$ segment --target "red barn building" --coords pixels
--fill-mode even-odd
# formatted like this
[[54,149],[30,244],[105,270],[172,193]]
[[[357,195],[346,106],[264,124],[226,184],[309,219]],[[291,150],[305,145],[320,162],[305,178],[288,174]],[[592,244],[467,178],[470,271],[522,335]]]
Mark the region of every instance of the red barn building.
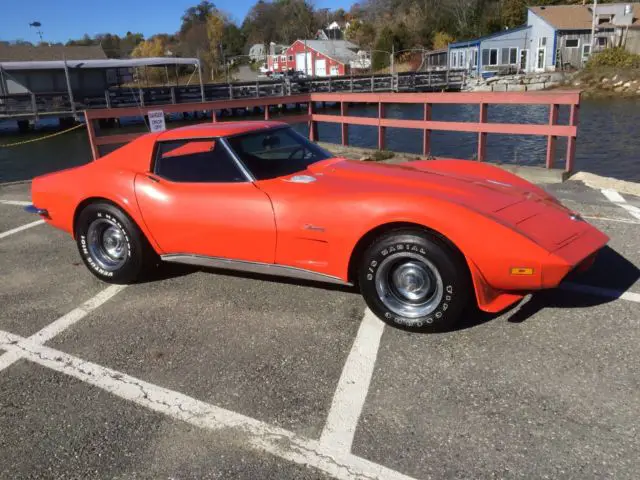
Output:
[[359,60],[358,51],[360,47],[346,40],[297,40],[293,44],[281,52],[269,55],[268,60],[268,69],[273,72],[285,72],[291,70],[303,72],[310,76],[335,76],[348,74],[350,62]]

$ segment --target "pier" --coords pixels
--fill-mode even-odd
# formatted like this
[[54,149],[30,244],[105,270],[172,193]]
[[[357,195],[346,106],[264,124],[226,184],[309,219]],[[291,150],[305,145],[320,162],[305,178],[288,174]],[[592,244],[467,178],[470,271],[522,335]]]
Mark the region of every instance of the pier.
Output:
[[415,92],[459,91],[466,81],[465,70],[435,70],[434,71],[368,75],[272,80],[258,80],[254,82],[246,82],[181,86],[151,87],[112,87],[98,95],[83,96],[75,94],[72,101],[68,92],[37,93],[29,93],[0,96],[0,120],[30,121],[48,117],[59,118],[73,117],[76,112],[95,109],[174,105],[225,100],[271,97],[281,97],[312,93],[368,93],[391,92],[402,93]]

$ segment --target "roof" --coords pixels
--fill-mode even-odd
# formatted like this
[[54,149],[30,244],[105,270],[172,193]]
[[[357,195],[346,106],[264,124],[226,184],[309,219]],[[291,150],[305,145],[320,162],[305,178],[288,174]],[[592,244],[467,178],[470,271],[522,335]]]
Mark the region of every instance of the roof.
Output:
[[530,28],[527,24],[509,29],[507,29],[491,34],[481,37],[464,41],[450,43],[448,46],[450,48],[458,48],[479,45],[482,41],[500,36],[509,34]]
[[[547,6],[529,7],[530,11],[544,20],[550,25],[558,30],[591,30],[592,26],[592,5],[558,5],[556,6]],[[622,11],[625,5],[632,5],[633,17],[630,27],[636,27],[640,26],[640,3],[621,4],[606,4],[598,7],[598,12],[602,15],[604,9],[609,10],[617,7]],[[597,28],[613,28],[614,24],[608,23],[598,24]]]
[[[306,40],[306,46],[311,49],[341,63],[346,64],[358,58],[357,54],[358,46],[353,43],[346,40]],[[296,40],[304,44],[305,40]]]
[[76,46],[46,45],[32,46],[34,45],[14,45],[0,44],[0,62],[37,61],[42,61],[63,60],[64,57],[68,60],[73,60],[108,59],[101,46]]
[[[145,57],[147,58],[124,59],[86,60],[66,60],[68,68],[86,69],[129,68],[143,66],[186,65],[198,65],[198,58],[165,57]],[[29,61],[7,62],[0,62],[0,67],[4,70],[8,71],[15,70],[51,70],[64,69],[65,62],[60,59],[55,61]]]
[[235,121],[231,122],[224,122],[212,123],[212,122],[186,126],[164,131],[158,134],[157,140],[162,141],[183,139],[206,138],[222,136],[228,136],[250,132],[264,129],[288,126],[286,123],[275,121]]

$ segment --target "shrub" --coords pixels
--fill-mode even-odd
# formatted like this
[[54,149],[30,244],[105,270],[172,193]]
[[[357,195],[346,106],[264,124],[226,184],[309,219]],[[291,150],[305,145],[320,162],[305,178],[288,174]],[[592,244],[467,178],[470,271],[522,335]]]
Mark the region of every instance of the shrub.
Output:
[[634,54],[629,52],[622,47],[613,47],[594,54],[589,60],[585,68],[599,68],[604,67],[627,68],[640,68],[640,55]]

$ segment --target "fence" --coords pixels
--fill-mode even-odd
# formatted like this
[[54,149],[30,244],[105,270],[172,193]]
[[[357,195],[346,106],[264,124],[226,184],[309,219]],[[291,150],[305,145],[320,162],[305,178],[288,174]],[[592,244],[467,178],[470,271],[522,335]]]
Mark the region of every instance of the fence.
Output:
[[[448,131],[477,133],[477,161],[486,161],[487,134],[541,135],[547,137],[545,168],[554,168],[557,137],[567,137],[565,171],[572,172],[574,164],[580,96],[579,91],[521,92],[417,93],[313,93],[290,96],[241,99],[165,106],[162,111],[169,113],[196,111],[212,111],[213,122],[217,121],[216,110],[259,107],[264,110],[264,119],[270,119],[269,106],[281,104],[306,104],[308,113],[278,118],[288,123],[308,122],[310,140],[318,141],[317,122],[335,123],[341,125],[341,144],[348,145],[348,125],[361,125],[377,127],[377,145],[380,150],[385,149],[385,130],[390,127],[423,131],[423,155],[427,156],[431,150],[431,131]],[[94,159],[99,157],[98,146],[103,145],[127,142],[137,137],[140,133],[120,135],[96,136],[93,121],[99,119],[117,118],[144,115],[159,107],[131,107],[113,109],[87,110],[85,114],[91,147]],[[544,124],[521,124],[488,122],[488,110],[492,104],[531,105],[547,105],[549,109],[548,122]],[[433,104],[475,104],[479,106],[479,116],[477,122],[433,121],[431,116]],[[413,120],[389,118],[385,117],[385,107],[390,104],[408,104],[421,105],[423,110],[423,120]],[[349,108],[359,104],[375,104],[378,109],[377,117],[348,116]],[[316,102],[335,103],[340,107],[340,115],[317,113]],[[569,121],[567,125],[558,124],[558,112],[561,105],[569,106]]]

